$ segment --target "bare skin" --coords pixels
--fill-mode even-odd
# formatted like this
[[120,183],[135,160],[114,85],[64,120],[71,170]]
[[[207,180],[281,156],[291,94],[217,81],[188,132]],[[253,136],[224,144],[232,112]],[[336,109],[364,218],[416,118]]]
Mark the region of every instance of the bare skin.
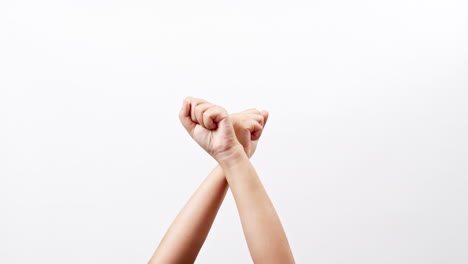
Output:
[[228,188],[231,187],[239,213],[244,232],[252,258],[255,263],[295,263],[285,234],[278,216],[249,159],[255,151],[258,142],[268,117],[268,112],[251,109],[230,116],[222,107],[211,104],[201,99],[188,97],[184,101],[179,117],[184,127],[196,142],[210,154],[219,164],[207,177],[192,196],[176,218],[160,243],[149,263],[193,263],[207,236]]
[[217,166],[205,179],[192,196],[177,216],[164,236],[149,263],[151,264],[162,263],[194,263],[197,256],[206,238],[214,220],[227,192],[228,185],[221,167]]

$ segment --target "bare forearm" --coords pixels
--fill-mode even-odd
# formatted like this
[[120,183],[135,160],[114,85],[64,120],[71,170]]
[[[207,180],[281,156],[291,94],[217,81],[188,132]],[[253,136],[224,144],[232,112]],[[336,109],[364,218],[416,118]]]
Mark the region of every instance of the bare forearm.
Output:
[[220,206],[224,199],[228,186],[222,170],[218,165],[206,178],[189,200],[171,225],[149,263],[151,264],[160,263],[194,263],[199,251],[203,244],[215,218]]
[[246,156],[243,152],[239,152],[226,161],[220,161],[221,168],[222,167],[236,202],[245,236],[247,241],[250,252],[255,263],[295,263],[284,231],[279,218],[270,199],[259,178],[254,168]]
[[231,153],[240,151],[239,159],[228,159],[228,163],[219,162],[222,168],[216,168],[195,193],[174,221],[156,251],[150,263],[193,263],[207,235],[218,210],[225,196],[229,181],[234,195],[249,248],[253,259],[255,263],[294,263],[287,240],[276,212],[254,169],[248,160],[247,155],[251,156],[255,150],[256,146],[268,117],[268,112],[251,109],[245,111],[239,116],[230,117],[225,109],[199,98],[187,97],[183,101],[179,116],[181,123],[193,139],[214,158],[219,161]]

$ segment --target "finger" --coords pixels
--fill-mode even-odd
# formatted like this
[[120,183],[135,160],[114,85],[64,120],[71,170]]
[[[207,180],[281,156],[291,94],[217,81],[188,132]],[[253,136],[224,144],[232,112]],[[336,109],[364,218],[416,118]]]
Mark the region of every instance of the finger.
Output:
[[[228,117],[227,111],[223,108],[219,106],[214,105],[214,106],[205,111],[204,116],[204,120],[207,119],[211,119],[215,126],[217,126],[219,122]],[[209,120],[206,121],[210,122]]]
[[191,112],[190,110],[192,121],[198,124],[195,113],[196,113],[196,107],[201,104],[206,102],[205,100],[198,98],[191,97]]
[[249,117],[254,120],[258,122],[263,126],[264,126],[264,117],[260,112],[259,110],[257,115],[257,113],[255,113],[249,114]]
[[192,120],[190,116],[190,112],[191,106],[190,107],[191,102],[191,98],[189,97],[188,97],[183,100],[183,102],[182,107],[179,113],[179,117],[180,121],[189,134],[192,135],[192,132],[194,128],[196,125]]
[[258,109],[254,108],[249,108],[251,109],[248,109],[242,112],[249,113],[255,113],[260,114],[260,111]]
[[204,123],[204,121],[203,116],[205,111],[212,106],[212,104],[206,103],[202,103],[196,106],[198,107],[195,108],[195,112],[196,122],[197,122],[204,127],[206,127]]
[[210,107],[204,111],[203,116],[203,123],[205,128],[211,130],[215,129],[217,128],[217,124],[215,124],[211,117],[214,113],[216,110],[216,106],[214,105],[210,105]]
[[251,123],[250,129],[249,129],[251,133],[251,140],[256,141],[254,140],[258,140],[261,136],[263,129],[263,127],[259,122],[253,121]]

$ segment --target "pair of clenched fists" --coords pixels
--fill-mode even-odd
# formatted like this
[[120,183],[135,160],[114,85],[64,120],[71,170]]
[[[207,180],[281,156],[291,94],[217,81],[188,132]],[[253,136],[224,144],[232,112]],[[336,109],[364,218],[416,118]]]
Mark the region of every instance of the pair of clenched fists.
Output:
[[194,140],[214,158],[218,161],[228,158],[233,151],[242,146],[248,157],[251,157],[255,151],[258,142],[268,118],[269,113],[264,110],[250,109],[237,113],[229,115],[223,107],[212,104],[202,99],[192,97],[188,97],[183,100],[183,104],[179,116],[180,120],[182,124]]

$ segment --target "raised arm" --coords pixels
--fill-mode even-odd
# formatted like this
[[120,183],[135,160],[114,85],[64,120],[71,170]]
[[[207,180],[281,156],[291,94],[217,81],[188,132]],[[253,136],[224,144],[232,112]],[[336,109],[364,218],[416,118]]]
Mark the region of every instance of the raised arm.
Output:
[[207,236],[218,211],[224,199],[228,186],[221,168],[217,165],[205,179],[188,201],[172,223],[149,262],[149,264],[170,263],[194,263],[197,256]]
[[254,168],[240,146],[231,151],[230,155],[225,155],[218,161],[224,172],[236,202],[244,233],[253,261],[258,264],[263,263],[273,264],[276,263],[282,264],[295,263],[287,238],[275,209]]
[[[223,202],[228,186],[223,172],[219,164],[206,178],[191,197],[172,223],[159,245],[149,263],[151,264],[160,263],[193,263],[195,260],[207,236],[221,204]],[[243,146],[246,154],[250,157],[255,151],[258,139],[264,126],[267,113],[262,113],[254,109],[250,109],[242,112],[231,115],[231,119],[235,128],[236,136]],[[189,115],[192,119],[192,113],[199,112],[200,109],[207,109],[206,106],[214,106],[203,100],[194,98],[184,100],[184,104],[180,114],[180,118],[185,127],[187,123],[186,117]],[[195,114],[193,122],[199,123]]]
[[[207,105],[201,107],[193,106],[192,102],[193,98],[188,98],[181,112],[182,116],[181,120],[187,130],[194,140],[214,158],[218,161],[222,168],[233,193],[240,216],[244,232],[252,258],[255,263],[295,263],[284,231],[278,216],[256,172],[236,137],[231,119],[225,110],[219,106]],[[260,133],[251,133],[253,138]],[[192,111],[188,105],[192,105]]]

